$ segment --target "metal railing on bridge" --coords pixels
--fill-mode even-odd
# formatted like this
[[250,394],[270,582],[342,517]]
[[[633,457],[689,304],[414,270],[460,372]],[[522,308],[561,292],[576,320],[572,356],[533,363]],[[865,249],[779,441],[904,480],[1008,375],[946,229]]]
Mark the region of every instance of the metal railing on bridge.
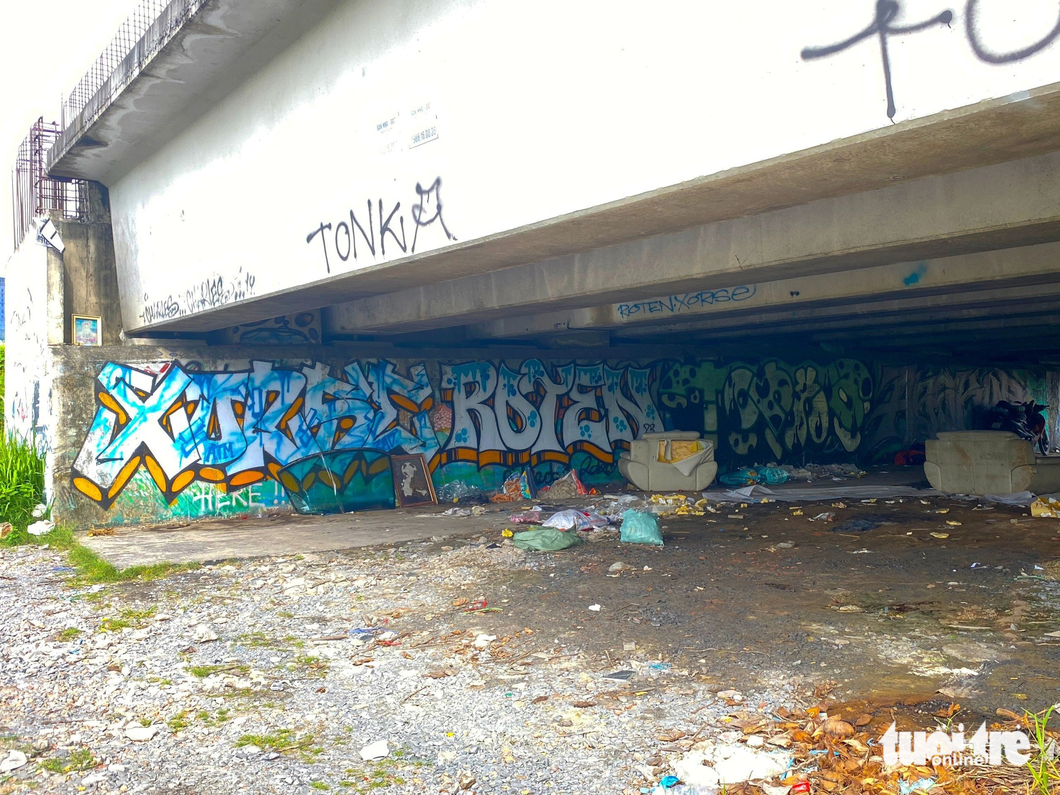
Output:
[[86,107],[95,98],[95,113],[105,108],[124,87],[126,80],[111,81],[105,96],[97,96],[117,70],[131,54],[136,53],[135,63],[126,64],[125,71],[128,77],[134,76],[148,59],[193,15],[205,4],[206,0],[142,0],[121,25],[114,37],[64,101],[61,108],[60,123],[64,130]]
[[34,218],[45,215],[52,210],[60,210],[65,218],[82,218],[87,206],[87,183],[83,180],[53,178],[48,175],[46,165],[47,152],[61,132],[60,126],[53,122],[47,123],[40,117],[31,127],[29,133],[19,147],[12,175],[13,223],[14,247],[18,248],[29,231]]

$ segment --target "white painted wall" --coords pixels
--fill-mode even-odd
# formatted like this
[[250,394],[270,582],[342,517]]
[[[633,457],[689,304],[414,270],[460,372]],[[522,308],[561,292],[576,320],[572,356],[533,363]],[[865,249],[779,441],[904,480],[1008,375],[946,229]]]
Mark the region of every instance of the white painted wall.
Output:
[[5,343],[4,410],[5,431],[25,439],[35,439],[39,448],[47,453],[46,490],[50,496],[53,446],[52,363],[48,338],[50,324],[48,312],[48,249],[35,241],[36,231],[32,230],[20,246],[7,260],[5,311],[6,338]]
[[[385,217],[399,200],[409,247],[415,227],[409,209],[418,202],[415,186],[442,177],[443,218],[452,234],[463,242],[719,171],[888,126],[879,41],[873,36],[825,59],[802,60],[803,47],[834,44],[864,29],[873,21],[873,0],[769,0],[756,4],[661,0],[650,4],[628,0],[444,0],[373,3],[350,0],[167,145],[110,187],[125,326],[130,330],[173,316],[328,278],[320,236],[307,244],[307,234],[327,222],[330,276],[406,256],[390,236],[373,258],[359,239],[357,256],[342,262],[334,251],[336,226],[353,208],[367,229],[366,202],[383,200]],[[1060,43],[1013,63],[990,64],[975,56],[965,26],[968,7],[945,0],[904,0],[894,25],[922,22],[951,7],[954,22],[888,40],[898,122],[1060,81]],[[1057,0],[973,0],[981,45],[994,52],[1018,51],[1047,35],[1057,25]],[[418,231],[417,253],[449,244],[438,223]],[[413,133],[433,125],[438,139],[413,147]]]

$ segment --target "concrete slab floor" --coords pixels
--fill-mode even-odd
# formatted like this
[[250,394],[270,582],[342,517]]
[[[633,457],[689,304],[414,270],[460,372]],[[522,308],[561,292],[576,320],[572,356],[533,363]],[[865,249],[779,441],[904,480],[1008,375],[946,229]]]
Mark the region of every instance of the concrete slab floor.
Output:
[[[439,535],[493,531],[509,526],[508,516],[512,511],[530,508],[533,502],[522,504],[487,504],[481,517],[444,516],[451,505],[360,512],[342,515],[310,516],[283,514],[259,518],[206,520],[166,526],[116,528],[113,535],[101,536],[80,535],[80,542],[117,567],[163,563],[203,563],[223,560],[338,550],[427,539]],[[771,487],[775,490],[797,490],[802,487],[891,485],[928,486],[920,467],[876,467],[861,478],[836,482],[826,479],[815,481],[811,484],[795,482]],[[543,494],[540,501],[559,508],[584,506],[603,497],[587,497],[574,500],[549,501]],[[632,492],[643,498],[646,493]]]
[[508,512],[498,506],[490,505],[483,516],[462,517],[442,515],[450,506],[432,506],[427,508],[368,511],[342,515],[310,516],[283,514],[259,518],[200,521],[179,526],[116,528],[114,535],[99,536],[80,535],[80,542],[118,568],[159,563],[203,563],[224,560],[329,551],[426,539],[456,532],[469,533],[477,530],[494,532],[506,526]]

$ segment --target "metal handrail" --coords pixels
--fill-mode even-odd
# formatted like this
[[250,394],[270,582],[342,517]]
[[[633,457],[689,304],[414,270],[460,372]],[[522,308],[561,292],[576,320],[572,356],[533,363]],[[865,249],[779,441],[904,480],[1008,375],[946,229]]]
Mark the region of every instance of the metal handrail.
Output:
[[114,37],[63,102],[60,117],[61,126],[65,130],[97,95],[95,106],[97,112],[107,106],[122,89],[125,81],[111,81],[107,96],[98,96],[113,75],[126,61],[131,54],[136,53],[135,63],[126,66],[126,71],[131,77],[168,41],[174,31],[181,27],[205,4],[206,0],[142,0],[121,25]]

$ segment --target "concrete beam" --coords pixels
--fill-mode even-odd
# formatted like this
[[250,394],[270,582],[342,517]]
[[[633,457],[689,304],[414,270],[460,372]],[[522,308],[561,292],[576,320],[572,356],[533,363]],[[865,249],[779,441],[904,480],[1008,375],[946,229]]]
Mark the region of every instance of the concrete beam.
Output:
[[[862,333],[869,329],[888,333],[903,333],[906,328],[929,328],[937,324],[979,320],[983,321],[1056,315],[1060,304],[1060,295],[1052,295],[1036,300],[1029,299],[1018,303],[1009,303],[999,306],[961,307],[927,311],[923,308],[909,308],[880,315],[868,312],[832,318],[805,318],[795,321],[761,323],[740,327],[712,328],[690,332],[686,330],[681,333],[699,340],[744,339],[752,335],[760,336],[793,333],[825,333],[835,330]],[[659,339],[654,334],[639,339]]]
[[358,300],[331,308],[326,321],[329,333],[403,332],[485,321],[542,305],[555,309],[646,298],[665,292],[685,292],[863,268],[890,263],[1060,240],[1060,154],[1055,153],[985,168],[916,181],[874,191],[733,220],[495,272]]
[[[501,319],[468,327],[468,338],[483,339],[541,335],[570,330],[611,329],[621,336],[672,332],[701,328],[714,328],[751,322],[747,318],[797,318],[807,313],[815,317],[835,306],[852,312],[883,311],[911,300],[910,306],[934,307],[936,295],[943,304],[954,304],[967,292],[967,301],[991,301],[997,289],[1010,285],[1034,285],[1060,280],[1060,242],[1032,246],[914,262],[905,262],[847,272],[802,277],[729,288],[655,297],[642,302],[610,304],[604,306]],[[1013,294],[1017,298],[1036,294],[1032,291]]]
[[955,316],[963,312],[976,312],[990,316],[1005,316],[1010,313],[1028,312],[1033,307],[1060,303],[1060,283],[991,290],[983,290],[892,301],[852,303],[842,307],[812,308],[750,316],[723,318],[713,322],[699,321],[690,324],[628,328],[612,332],[612,338],[641,338],[669,334],[710,333],[731,331],[746,332],[761,328],[777,328],[799,326],[826,328],[830,326],[884,324],[888,318],[902,318],[912,316],[935,318]]

